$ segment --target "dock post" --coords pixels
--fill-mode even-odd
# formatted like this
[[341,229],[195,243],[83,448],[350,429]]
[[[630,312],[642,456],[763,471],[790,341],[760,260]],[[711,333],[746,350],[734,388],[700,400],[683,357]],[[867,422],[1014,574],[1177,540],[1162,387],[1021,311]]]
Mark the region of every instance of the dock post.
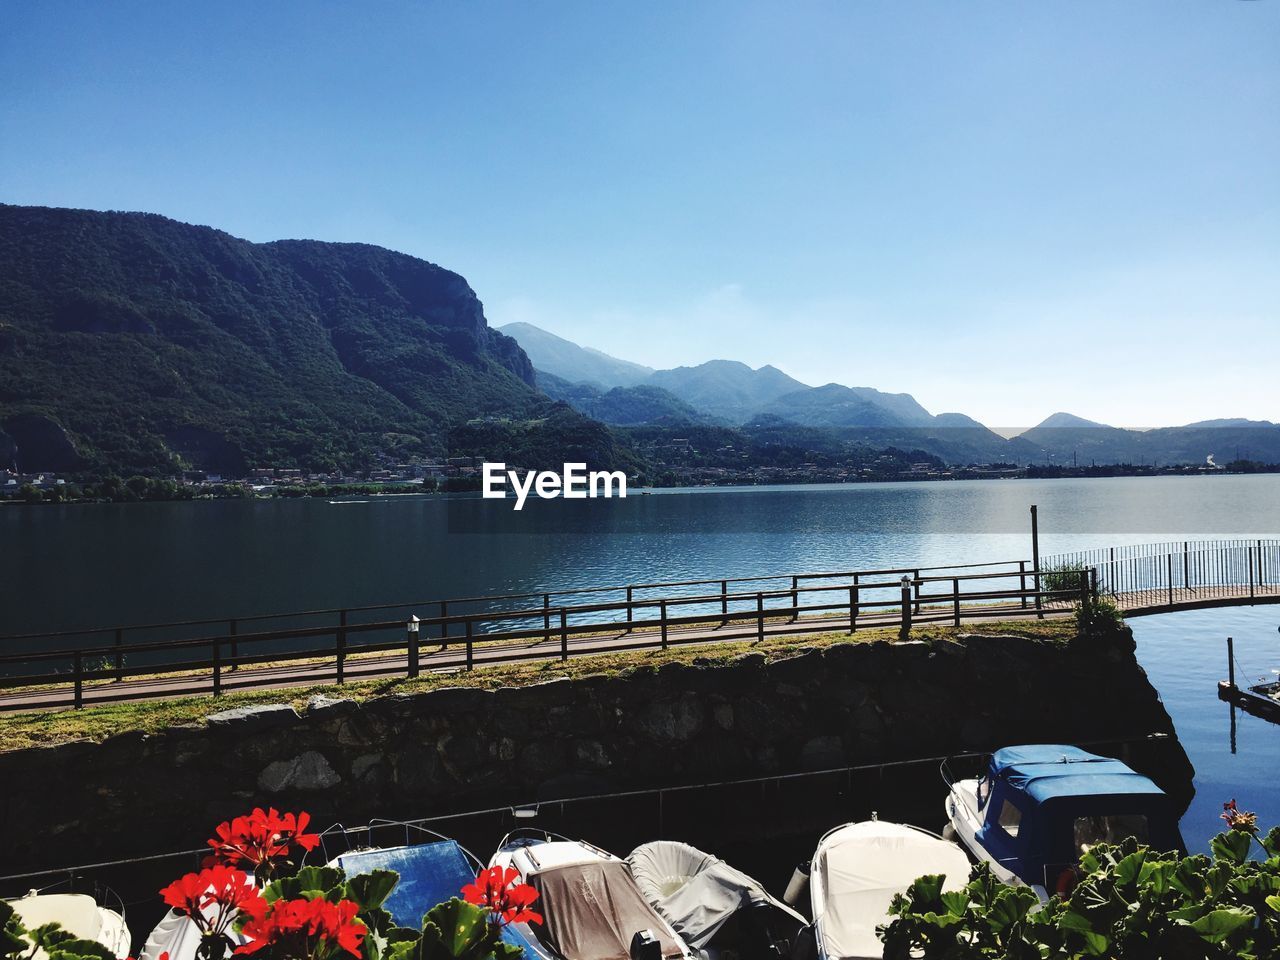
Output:
[[215,698],[221,695],[221,642],[220,638],[214,638],[212,648],[212,693]]
[[561,641],[561,661],[567,661],[569,657],[567,619],[567,613],[565,608],[561,607],[559,612]]
[[1233,639],[1230,635],[1227,639],[1228,665],[1228,681],[1230,688],[1234,689],[1236,685],[1235,682],[1234,659]]
[[406,626],[407,656],[407,677],[414,678],[419,676],[420,669],[419,658],[419,618],[412,614]]
[[663,598],[659,602],[660,611],[661,647],[665,651],[668,647],[667,599]]
[[347,622],[347,610],[343,609],[339,611],[339,624],[336,639],[335,664],[336,682],[343,685],[345,678],[345,665],[347,632],[346,628]]
[[903,575],[901,581],[901,616],[900,639],[906,641],[910,632],[912,621],[912,584],[910,575]]
[[1035,603],[1038,619],[1043,619],[1043,598],[1041,594],[1040,560],[1038,522],[1038,506],[1033,504],[1030,508],[1032,545],[1032,558],[1035,593]]

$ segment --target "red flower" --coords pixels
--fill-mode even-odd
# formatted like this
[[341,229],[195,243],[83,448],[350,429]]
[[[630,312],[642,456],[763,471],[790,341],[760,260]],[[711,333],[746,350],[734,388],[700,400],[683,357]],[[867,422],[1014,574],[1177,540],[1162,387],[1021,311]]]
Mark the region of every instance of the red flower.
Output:
[[359,958],[367,929],[357,918],[358,905],[346,899],[335,903],[321,899],[276,901],[265,914],[254,917],[245,924],[241,932],[249,941],[235,950],[236,954],[251,954],[266,947],[280,947],[284,955],[312,960],[327,960],[340,950]]
[[466,901],[489,910],[494,919],[503,924],[515,922],[536,923],[540,924],[544,921],[541,914],[528,908],[538,897],[537,891],[530,885],[518,882],[519,872],[513,869],[494,866],[480,872],[475,883],[464,885],[461,891]]
[[190,873],[175,881],[160,891],[164,902],[193,921],[203,935],[222,935],[239,914],[243,913],[248,917],[258,917],[266,910],[266,904],[254,882],[245,872],[221,865],[204,868],[198,873]]
[[294,845],[305,851],[313,850],[320,840],[318,834],[304,832],[310,818],[306,812],[280,814],[274,807],[266,811],[257,807],[249,814],[240,816],[219,825],[215,830],[216,836],[207,842],[213,852],[205,864],[218,863],[251,869],[256,873],[270,872],[275,860],[288,857]]

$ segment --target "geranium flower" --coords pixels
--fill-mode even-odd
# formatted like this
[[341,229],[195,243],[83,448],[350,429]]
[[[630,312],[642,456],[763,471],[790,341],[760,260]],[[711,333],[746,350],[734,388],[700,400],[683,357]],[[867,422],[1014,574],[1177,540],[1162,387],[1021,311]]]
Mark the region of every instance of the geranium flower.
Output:
[[502,924],[521,922],[542,924],[543,918],[541,914],[528,908],[538,898],[538,892],[530,885],[517,882],[520,874],[514,869],[495,866],[481,871],[474,883],[465,885],[461,889],[463,897],[468,903],[486,908],[494,920]]
[[313,850],[319,842],[319,834],[304,832],[311,817],[305,812],[282,814],[274,808],[267,810],[255,808],[251,813],[234,818],[217,826],[214,837],[207,842],[213,852],[206,860],[206,865],[217,863],[251,869],[260,877],[273,872],[277,860],[287,858],[295,845],[305,851]]
[[204,937],[223,936],[230,925],[241,913],[250,918],[261,916],[266,908],[266,903],[253,880],[244,872],[220,864],[184,876],[159,891],[164,902],[178,912],[190,918]]
[[236,949],[236,954],[251,954],[268,947],[283,956],[308,960],[328,960],[341,951],[360,958],[362,944],[367,931],[363,923],[357,919],[358,905],[348,899],[334,903],[321,899],[309,900],[302,898],[288,901],[276,901],[263,915],[251,918],[241,930],[248,942]]
[[1230,829],[1250,833],[1256,832],[1257,826],[1257,814],[1252,812],[1238,810],[1235,799],[1231,800],[1223,804],[1223,812],[1220,816],[1227,824]]

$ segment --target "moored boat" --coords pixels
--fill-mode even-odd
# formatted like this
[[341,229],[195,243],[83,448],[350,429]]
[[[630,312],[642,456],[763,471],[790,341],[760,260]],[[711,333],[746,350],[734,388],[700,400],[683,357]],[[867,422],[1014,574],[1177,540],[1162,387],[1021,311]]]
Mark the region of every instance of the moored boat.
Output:
[[1182,850],[1183,845],[1171,799],[1150,779],[1137,773],[1120,760],[1096,755],[1071,745],[1043,744],[1007,747],[991,755],[981,778],[952,779],[944,762],[943,772],[949,791],[944,805],[951,828],[971,855],[988,863],[994,875],[1006,883],[1029,885],[1043,901],[1053,892],[1067,892],[1075,882],[1079,858],[1089,847],[1100,842],[1117,843],[1131,836],[1160,850]]
[[695,960],[694,954],[667,922],[650,905],[637,886],[625,861],[588,843],[537,830],[526,829],[509,833],[501,842],[489,865],[515,869],[521,881],[534,887],[540,897],[538,904],[545,922],[536,931],[527,930],[563,960]]
[[914,826],[874,820],[846,824],[829,831],[819,842],[811,865],[810,888],[815,942],[820,960],[859,960],[883,957],[883,945],[876,933],[877,926],[890,922],[888,909],[895,894],[904,893],[919,876],[943,874],[945,891],[961,889],[969,879],[971,864],[963,849],[955,843]]
[[785,956],[796,938],[809,923],[801,914],[771,895],[757,881],[714,856],[689,845],[674,841],[655,841],[636,848],[627,859],[633,879],[649,904],[665,919],[684,942],[704,960],[715,960],[725,954],[750,959]]
[[[87,894],[63,893],[48,894],[33,890],[22,897],[6,901],[26,929],[32,930],[49,923],[57,923],[63,929],[78,938],[98,943],[122,960],[130,955],[131,936],[124,918],[123,904],[118,911],[104,906]],[[32,955],[32,960],[43,960],[44,952],[37,949]]]

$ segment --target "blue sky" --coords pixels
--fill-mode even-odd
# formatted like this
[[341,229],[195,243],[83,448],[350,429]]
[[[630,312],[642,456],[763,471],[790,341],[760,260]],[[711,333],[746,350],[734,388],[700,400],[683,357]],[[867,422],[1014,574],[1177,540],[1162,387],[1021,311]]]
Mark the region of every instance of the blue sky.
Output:
[[1137,0],[1127,2],[553,3],[83,3],[6,0],[0,11],[0,201],[156,212],[259,240],[298,237],[371,242],[410,252],[463,273],[484,301],[491,324],[523,319],[590,346],[659,367],[720,357],[775,364],[800,379],[909,391],[934,412],[959,409],[995,426],[1028,425],[1059,409],[1121,425],[1160,425],[1228,415],[1280,420],[1280,2]]

